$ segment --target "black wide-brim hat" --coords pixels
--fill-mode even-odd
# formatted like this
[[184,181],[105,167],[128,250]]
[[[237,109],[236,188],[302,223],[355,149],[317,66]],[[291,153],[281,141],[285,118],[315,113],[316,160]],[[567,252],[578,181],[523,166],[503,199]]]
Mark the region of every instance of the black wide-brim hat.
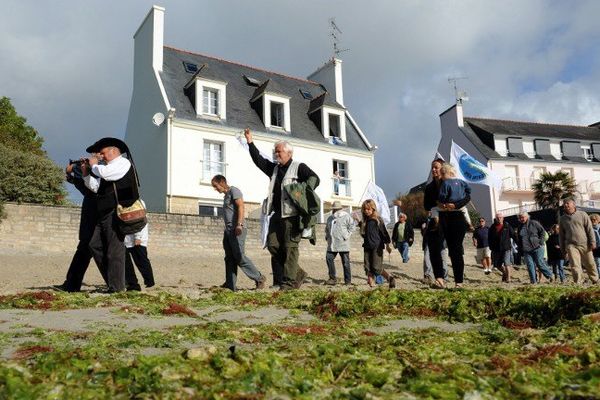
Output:
[[117,147],[121,153],[129,153],[129,149],[125,142],[119,139],[110,137],[106,137],[97,141],[86,149],[86,152],[91,153],[97,153],[101,150],[106,147]]

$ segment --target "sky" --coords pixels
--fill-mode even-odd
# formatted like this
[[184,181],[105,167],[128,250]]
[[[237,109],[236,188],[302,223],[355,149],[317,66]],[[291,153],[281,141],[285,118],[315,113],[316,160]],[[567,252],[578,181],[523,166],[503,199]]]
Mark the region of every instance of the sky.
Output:
[[153,4],[165,7],[165,45],[213,56],[303,78],[332,58],[333,50],[328,20],[333,17],[341,31],[339,48],[350,49],[338,55],[343,61],[344,103],[370,141],[375,146],[376,180],[390,199],[425,180],[440,137],[439,114],[455,103],[455,93],[448,78],[461,77],[457,84],[470,98],[464,105],[464,116],[584,125],[600,122],[600,1],[520,0],[516,1],[468,0],[375,0],[367,2],[359,0],[252,0],[174,0],[164,1],[127,0],[0,0],[0,96],[9,96],[17,110],[45,139],[44,149],[60,165],[83,155],[86,147],[103,136],[124,137],[132,89],[133,59],[133,35]]

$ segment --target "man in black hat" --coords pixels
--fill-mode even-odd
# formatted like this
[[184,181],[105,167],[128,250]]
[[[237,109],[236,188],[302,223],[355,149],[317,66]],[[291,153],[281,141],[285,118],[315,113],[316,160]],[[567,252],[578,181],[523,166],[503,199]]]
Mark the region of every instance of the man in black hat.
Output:
[[[137,180],[133,165],[128,158],[123,157],[122,153],[130,153],[127,145],[119,139],[107,137],[98,141],[85,150],[89,153],[97,153],[89,159],[90,171],[87,167],[83,168],[84,181],[87,187],[97,194],[97,220],[94,232],[90,241],[90,249],[94,258],[100,269],[106,271],[109,292],[125,291],[125,255],[124,236],[119,230],[116,212],[117,200],[123,206],[127,207],[134,203],[139,197]],[[98,164],[102,159],[106,164]]]
[[[79,242],[75,253],[73,257],[65,280],[63,284],[55,286],[56,289],[71,292],[77,292],[81,291],[82,280],[92,258],[92,254],[89,247],[89,243],[94,232],[96,223],[96,194],[86,187],[84,181],[82,174],[82,169],[86,167],[87,161],[82,159],[80,163],[76,164],[70,163],[65,167],[66,179],[70,184],[71,182],[83,196],[81,211],[79,231]],[[105,270],[99,269],[106,283],[107,279]]]

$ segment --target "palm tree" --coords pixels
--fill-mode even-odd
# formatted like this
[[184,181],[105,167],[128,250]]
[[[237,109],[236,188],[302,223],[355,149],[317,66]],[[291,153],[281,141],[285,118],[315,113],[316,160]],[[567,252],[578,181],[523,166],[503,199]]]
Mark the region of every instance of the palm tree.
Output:
[[575,181],[568,173],[561,171],[557,171],[556,173],[544,172],[540,174],[539,178],[532,186],[534,193],[534,199],[539,206],[544,209],[554,209],[556,213],[557,222],[560,216],[559,211],[561,201],[574,197],[576,190],[576,185]]

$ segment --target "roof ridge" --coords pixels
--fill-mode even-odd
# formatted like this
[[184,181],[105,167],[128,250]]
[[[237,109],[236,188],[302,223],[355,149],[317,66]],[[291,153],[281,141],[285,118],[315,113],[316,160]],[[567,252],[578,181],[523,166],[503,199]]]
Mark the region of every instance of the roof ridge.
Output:
[[488,118],[480,117],[471,117],[465,116],[464,119],[473,119],[487,121],[510,122],[515,123],[532,124],[539,125],[558,126],[569,127],[584,128],[599,129],[593,126],[585,125],[566,124],[552,123],[540,122],[528,121],[524,121],[505,119]]
[[227,60],[217,57],[209,55],[202,53],[185,50],[170,46],[165,45],[164,48],[170,49],[176,51],[190,54],[197,55],[209,58],[219,61],[228,63],[243,67],[252,69],[270,74],[277,75],[282,77],[291,79],[299,81],[316,85],[321,85],[317,82],[301,78],[295,77],[272,71],[244,64],[237,62]]

